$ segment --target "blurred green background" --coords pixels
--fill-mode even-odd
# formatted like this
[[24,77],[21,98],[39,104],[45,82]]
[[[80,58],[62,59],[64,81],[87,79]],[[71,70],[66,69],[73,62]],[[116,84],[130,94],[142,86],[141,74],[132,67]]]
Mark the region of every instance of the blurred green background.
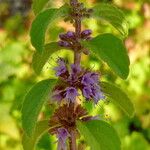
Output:
[[[91,6],[97,2],[107,2],[115,4],[123,10],[129,23],[129,36],[125,40],[125,44],[128,50],[131,63],[130,70],[130,74],[127,80],[124,81],[117,77],[115,75],[106,65],[100,62],[92,56],[88,57],[85,54],[82,58],[82,65],[92,68],[95,70],[100,70],[101,74],[101,80],[106,80],[117,84],[128,94],[135,106],[135,116],[132,118],[127,117],[119,108],[115,106],[109,101],[101,102],[97,107],[93,107],[90,103],[85,105],[91,114],[99,114],[104,119],[112,124],[117,131],[121,139],[122,145],[122,150],[150,150],[150,1],[148,0],[83,0],[87,6]],[[34,50],[30,42],[29,32],[31,23],[34,18],[34,15],[31,9],[31,0],[0,0],[0,150],[22,150],[21,139],[23,131],[21,125],[21,116],[20,111],[24,95],[33,84],[39,80],[54,76],[53,68],[56,64],[55,61],[58,56],[63,56],[70,62],[72,62],[73,58],[72,52],[66,52],[62,51],[51,56],[50,60],[45,66],[41,75],[37,76],[32,69],[32,55]],[[97,21],[93,19],[86,19],[82,28],[89,28],[93,30],[93,34],[94,36],[100,33],[110,32],[119,35],[115,29],[106,23]],[[47,31],[46,42],[58,40],[58,33],[68,30],[73,30],[71,24],[60,21],[59,23]],[[56,150],[55,138],[45,134],[39,142],[36,148],[38,150]],[[53,110],[53,104],[49,101],[47,105],[44,107],[42,112],[39,117],[39,120],[44,119],[49,117]],[[60,7],[64,0],[56,0],[54,1],[50,0],[47,6]],[[79,150],[84,150],[86,144],[84,139],[79,139]]]

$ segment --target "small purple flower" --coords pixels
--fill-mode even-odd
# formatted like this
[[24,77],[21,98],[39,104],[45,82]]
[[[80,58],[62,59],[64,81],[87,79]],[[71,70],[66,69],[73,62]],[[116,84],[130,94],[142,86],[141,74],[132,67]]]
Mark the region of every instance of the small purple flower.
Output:
[[91,99],[92,90],[90,86],[85,86],[82,91],[83,92],[83,96],[87,99]]
[[81,69],[79,65],[73,64],[71,66],[71,70],[70,75],[68,79],[68,83],[69,81],[70,85],[74,85],[72,84],[78,81],[78,75],[81,71]]
[[73,64],[71,66],[71,74],[77,74],[81,72],[81,69],[79,65]]
[[101,91],[99,86],[98,85],[94,85],[92,88],[92,93],[95,104],[97,104],[100,99],[104,99],[105,97],[102,91]]
[[75,102],[76,98],[76,96],[78,96],[79,95],[77,89],[73,87],[67,87],[66,90],[66,97],[64,97],[72,102]]
[[59,58],[58,61],[58,66],[53,69],[56,71],[56,76],[60,76],[66,72],[67,70],[65,62],[62,58]]
[[97,84],[99,81],[99,74],[94,72],[95,73],[91,73],[91,78],[93,81],[93,83]]
[[58,150],[66,150],[67,148],[67,142],[66,144],[67,139],[70,135],[66,129],[64,128],[60,128],[57,130],[58,134],[57,132],[58,144]]
[[83,75],[81,82],[83,85],[88,85],[93,84],[93,79],[91,77],[91,73],[85,73],[87,74]]
[[87,85],[98,84],[99,75],[96,73],[85,73],[87,74],[83,75],[81,83],[84,85]]

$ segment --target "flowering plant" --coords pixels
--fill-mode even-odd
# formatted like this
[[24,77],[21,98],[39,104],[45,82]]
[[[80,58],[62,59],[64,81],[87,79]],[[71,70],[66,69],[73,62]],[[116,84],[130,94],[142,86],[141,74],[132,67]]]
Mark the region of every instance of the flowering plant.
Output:
[[[121,34],[123,39],[127,34],[127,23],[121,10],[109,4],[102,3],[98,4],[92,8],[86,8],[83,3],[81,3],[77,0],[73,0],[59,8],[53,8],[42,10],[48,0],[43,2],[40,10],[34,6],[38,5],[38,0],[33,3],[33,4],[36,17],[32,24],[30,35],[32,44],[35,47],[36,51],[33,56],[33,67],[36,73],[39,74],[52,53],[53,53],[57,50],[65,49],[70,50],[74,53],[74,62],[71,64],[67,64],[64,58],[59,57],[57,60],[57,66],[53,68],[57,79],[47,79],[39,82],[31,88],[25,97],[22,110],[22,123],[24,131],[23,144],[24,149],[34,149],[36,142],[43,133],[47,131],[52,135],[57,136],[57,144],[58,150],[65,150],[68,148],[71,150],[78,150],[77,141],[83,134],[83,136],[90,147],[94,150],[120,150],[120,141],[118,136],[114,129],[107,123],[100,118],[99,115],[91,116],[83,105],[83,100],[86,104],[90,101],[94,103],[95,106],[102,100],[106,101],[107,98],[111,98],[113,102],[117,104],[121,108],[130,116],[132,116],[134,111],[133,106],[128,97],[121,89],[109,83],[100,81],[100,74],[98,71],[94,71],[81,65],[81,59],[82,53],[89,55],[96,54],[95,56],[106,62],[113,71],[123,79],[127,78],[129,71],[129,60],[126,49],[121,39],[109,33],[105,34],[101,34],[96,37],[92,37],[92,31],[89,29],[82,30],[81,24],[83,19],[93,17],[107,21],[115,27]],[[59,34],[59,41],[53,42],[45,45],[45,35],[47,27],[58,18],[63,18],[73,24],[75,29],[74,31],[66,31],[68,32]],[[38,116],[45,101],[50,98],[53,103],[58,105],[49,120],[45,120],[38,122],[37,121]]]

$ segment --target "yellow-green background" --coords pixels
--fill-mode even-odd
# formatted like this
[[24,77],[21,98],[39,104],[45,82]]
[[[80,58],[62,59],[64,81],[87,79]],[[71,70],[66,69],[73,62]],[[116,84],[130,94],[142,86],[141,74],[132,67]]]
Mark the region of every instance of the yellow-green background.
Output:
[[[128,79],[124,81],[117,77],[115,75],[106,65],[93,57],[88,57],[84,55],[82,58],[82,65],[88,67],[92,68],[95,70],[100,70],[101,74],[101,80],[106,80],[117,84],[128,94],[135,106],[135,115],[133,118],[129,118],[117,107],[110,102],[101,102],[97,107],[93,108],[90,105],[86,106],[93,115],[98,113],[101,117],[112,124],[117,131],[121,139],[122,145],[122,150],[150,150],[150,70],[150,1],[148,0],[84,0],[88,7],[97,2],[107,2],[114,3],[123,10],[129,23],[129,36],[125,40],[125,44],[128,49],[128,53],[131,61],[130,72]],[[53,55],[45,66],[41,75],[37,76],[34,72],[31,65],[32,61],[32,56],[34,49],[31,45],[30,41],[29,32],[31,23],[34,17],[34,15],[31,9],[31,0],[0,0],[0,150],[22,150],[21,139],[23,131],[21,125],[21,116],[20,111],[23,98],[26,92],[37,81],[54,76],[53,68],[56,64],[55,61],[58,56],[63,56],[70,62],[72,62],[72,53],[62,51]],[[100,22],[93,19],[91,20],[85,20],[82,28],[89,28],[93,30],[93,37],[99,33],[111,32],[115,34],[118,34],[116,30],[105,22]],[[59,22],[59,23],[48,30],[46,40],[48,42],[58,40],[58,33],[74,29],[71,25],[62,21]],[[56,150],[55,138],[46,134],[40,141],[36,149],[39,150]],[[51,113],[50,109],[52,108],[50,99],[49,102],[43,110],[38,120],[48,118]],[[56,0],[54,1],[50,0],[49,5],[57,7],[61,6],[63,0]],[[80,147],[84,147],[85,144],[84,139],[79,139]]]

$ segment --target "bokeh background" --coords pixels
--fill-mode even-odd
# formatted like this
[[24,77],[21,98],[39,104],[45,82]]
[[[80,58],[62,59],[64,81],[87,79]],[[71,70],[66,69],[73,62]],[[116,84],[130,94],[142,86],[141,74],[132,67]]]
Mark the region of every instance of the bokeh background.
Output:
[[[108,101],[102,102],[95,108],[91,104],[85,105],[91,114],[99,114],[104,119],[112,124],[117,131],[121,139],[122,145],[122,150],[150,150],[150,1],[148,0],[83,0],[89,8],[97,2],[108,2],[116,5],[123,10],[129,23],[129,35],[125,40],[125,44],[127,48],[131,63],[130,70],[130,74],[127,80],[124,81],[117,77],[115,75],[107,66],[91,56],[90,57],[84,56],[82,58],[82,65],[92,68],[95,70],[100,70],[101,74],[101,80],[106,80],[110,82],[118,84],[130,97],[135,107],[135,116],[131,119],[123,113],[119,108]],[[53,67],[55,66],[57,57],[62,56],[70,62],[73,60],[73,56],[71,52],[66,52],[62,51],[51,56],[50,60],[45,66],[41,75],[37,76],[32,69],[32,55],[35,49],[31,46],[29,32],[31,23],[34,18],[35,17],[31,8],[32,0],[0,0],[0,150],[22,150],[21,139],[23,131],[21,125],[21,115],[20,111],[24,95],[35,82],[50,77],[54,76]],[[93,34],[94,36],[100,33],[110,32],[116,34],[118,34],[116,30],[111,26],[104,22],[100,22],[93,19],[86,19],[82,28],[89,28],[93,30]],[[58,39],[58,33],[68,30],[73,30],[73,27],[68,23],[61,21],[47,31],[46,42],[55,41]],[[56,150],[55,138],[45,134],[39,142],[36,148],[38,150]],[[47,105],[43,109],[38,120],[48,118],[52,112],[53,104],[49,101]],[[50,0],[47,6],[57,7],[62,6],[63,0]],[[86,143],[83,139],[79,139],[80,150],[84,150]]]

